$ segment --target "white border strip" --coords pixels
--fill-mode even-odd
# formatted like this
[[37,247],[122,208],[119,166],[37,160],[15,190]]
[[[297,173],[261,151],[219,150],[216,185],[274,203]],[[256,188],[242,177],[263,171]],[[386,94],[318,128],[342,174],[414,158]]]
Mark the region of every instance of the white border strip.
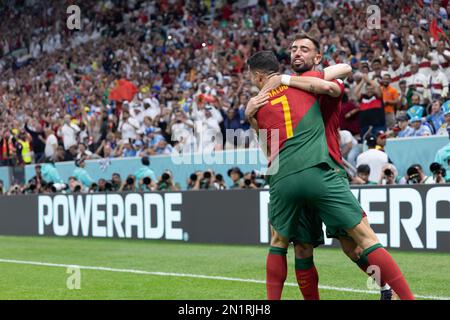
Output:
[[[123,273],[140,274],[158,276],[180,277],[215,280],[230,281],[265,284],[265,280],[248,279],[228,277],[214,276],[191,274],[177,273],[157,272],[129,269],[123,269],[95,266],[87,266],[51,263],[32,261],[27,261],[7,259],[0,259],[0,263],[8,263],[39,266],[54,267],[69,268],[69,267],[82,269],[86,270],[105,271]],[[323,290],[371,294],[380,294],[379,291],[361,290],[360,289],[348,288],[320,285],[319,288]],[[415,295],[416,298],[438,300],[450,300],[450,297]],[[298,283],[285,283],[286,286],[292,286],[297,287]]]

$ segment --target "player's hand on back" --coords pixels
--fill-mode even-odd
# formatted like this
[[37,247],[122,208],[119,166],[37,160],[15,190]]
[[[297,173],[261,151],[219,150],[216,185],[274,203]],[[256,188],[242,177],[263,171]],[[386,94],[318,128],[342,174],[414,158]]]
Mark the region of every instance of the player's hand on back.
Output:
[[261,92],[265,91],[268,92],[277,88],[280,86],[281,86],[281,75],[274,75],[270,77],[269,78],[268,80],[262,89]]
[[268,93],[264,90],[261,90],[259,94],[255,97],[251,98],[247,104],[245,111],[246,118],[250,118],[254,117],[258,110],[268,102],[269,97]]

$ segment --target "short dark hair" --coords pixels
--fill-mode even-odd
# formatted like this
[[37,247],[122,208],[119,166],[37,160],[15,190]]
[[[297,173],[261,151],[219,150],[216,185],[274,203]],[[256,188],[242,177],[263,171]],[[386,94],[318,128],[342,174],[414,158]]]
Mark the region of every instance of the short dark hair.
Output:
[[380,63],[381,65],[381,60],[377,58],[373,60],[372,63],[372,64],[376,63]]
[[141,163],[145,166],[149,166],[150,164],[150,160],[148,156],[144,156],[143,158],[142,156]]
[[370,174],[370,166],[366,164],[362,164],[357,167],[357,173],[363,173]]
[[251,72],[260,71],[268,74],[273,73],[279,72],[280,65],[278,60],[273,51],[267,50],[263,51],[260,51],[251,56],[248,60],[247,63],[249,66]]
[[319,54],[321,51],[320,43],[316,38],[309,34],[305,32],[301,32],[295,36],[294,41],[306,39],[310,40],[314,45],[316,49],[316,50]]

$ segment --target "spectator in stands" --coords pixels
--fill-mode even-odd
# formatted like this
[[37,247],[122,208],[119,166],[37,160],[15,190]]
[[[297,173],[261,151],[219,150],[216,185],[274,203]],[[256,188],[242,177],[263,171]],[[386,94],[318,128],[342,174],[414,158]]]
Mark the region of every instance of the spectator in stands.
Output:
[[79,126],[72,122],[71,119],[70,115],[65,115],[63,121],[61,121],[61,126],[58,130],[57,135],[62,138],[64,144],[64,148],[67,152],[71,146],[77,145],[78,138],[78,135],[81,130],[80,130]]
[[138,191],[136,184],[136,178],[132,175],[128,175],[127,178],[122,184],[119,190],[117,191],[122,192],[134,192]]
[[369,127],[372,127],[373,131],[376,132],[381,130],[385,130],[385,114],[380,87],[375,81],[369,80],[367,74],[364,74],[360,83],[355,87],[355,93],[358,98],[359,103],[359,112],[361,132],[360,133],[362,138],[369,131]]
[[407,110],[408,108],[408,92],[406,84],[406,80],[402,79],[404,80],[399,81],[399,101],[400,99],[399,106],[399,110],[402,111]]
[[242,179],[244,175],[243,174],[241,170],[237,167],[232,167],[234,168],[229,169],[227,173],[227,174],[231,179],[233,183],[231,187],[230,185],[230,189],[236,189],[241,187],[242,185]]
[[446,182],[446,168],[441,165],[441,164],[435,162],[430,165],[430,170],[432,174],[433,183],[438,184],[445,184]]
[[[419,72],[419,65],[416,61],[410,64],[411,76],[407,80],[407,87],[413,92],[418,95],[419,99],[419,104],[427,104],[430,98],[430,92],[428,86],[429,83],[427,78],[424,74]],[[415,101],[411,104],[414,104],[418,101]]]
[[171,172],[170,170],[166,170],[161,176],[158,180],[157,185],[157,190],[160,191],[179,191],[180,189],[179,185],[173,181],[173,177]]
[[44,129],[46,138],[45,143],[45,158],[50,158],[55,159],[58,145],[58,141],[55,135],[53,130],[49,127],[48,127]]
[[376,149],[377,142],[376,141],[376,137],[373,135],[369,135],[366,140],[367,145],[369,149],[358,156],[356,163],[358,167],[362,164],[367,164],[370,168],[370,172],[369,181],[378,181],[380,176],[382,167],[388,163],[388,157],[386,153],[382,151]]
[[119,191],[122,185],[122,182],[121,177],[119,173],[114,173],[113,172],[111,181],[112,187],[112,191]]
[[385,73],[382,78],[380,87],[381,89],[384,107],[385,109],[385,120],[387,129],[390,129],[394,127],[396,122],[395,119],[395,115],[399,105],[400,101],[400,97],[398,91],[394,87],[390,85],[391,81],[391,77],[389,73]]
[[362,164],[357,167],[357,172],[356,176],[352,179],[352,184],[361,185],[372,185],[377,183],[373,181],[370,181],[370,176],[371,170],[368,164]]
[[340,115],[340,129],[348,131],[353,135],[359,135],[360,133],[359,117],[358,112],[359,114],[359,109],[355,103],[349,99],[349,90],[347,87],[344,94],[342,98],[342,109]]
[[383,166],[381,170],[381,174],[379,179],[378,180],[378,184],[383,185],[395,185],[397,182],[398,176],[398,172],[395,166],[389,163]]
[[16,152],[16,140],[11,134],[10,130],[8,129],[3,129],[3,131],[0,138],[0,144],[1,148],[0,153],[0,165],[3,166],[12,166],[15,164]]
[[136,139],[137,133],[137,132],[140,128],[139,122],[134,118],[130,117],[130,112],[127,110],[123,110],[122,115],[122,119],[119,121],[118,130],[122,135],[122,140]]
[[409,121],[408,116],[406,113],[402,112],[397,116],[398,126],[397,132],[396,136],[400,138],[413,136],[412,135],[415,130],[409,126]]
[[[441,165],[446,171],[447,172],[446,179],[447,182],[450,182],[450,141],[449,143],[440,149],[438,151],[435,156],[434,162],[435,162]],[[450,138],[450,126],[448,129],[448,134]]]
[[439,68],[439,61],[436,59],[431,59],[431,72],[428,83],[429,83],[431,100],[445,100],[448,94],[449,82],[447,77]]
[[47,163],[42,164],[41,171],[43,180],[47,182],[47,184],[49,183],[56,184],[60,184],[60,185],[64,184],[64,180],[61,177],[52,159],[47,159]]
[[340,130],[340,146],[342,157],[346,160],[354,167],[356,167],[356,160],[361,151],[360,152],[360,147],[357,141],[352,135],[350,131],[344,130]]
[[427,176],[425,174],[420,164],[414,164],[407,169],[407,173],[405,177],[400,182],[400,184],[404,184],[405,182],[408,184],[433,184],[434,182],[433,177]]
[[430,128],[428,124],[427,123],[423,123],[422,116],[423,116],[424,108],[420,106],[416,105],[415,105],[410,108],[409,108],[407,112],[410,118],[409,122],[412,129],[411,134],[410,136],[414,136],[418,137],[423,136],[430,136],[432,133]]
[[28,118],[25,123],[24,129],[31,135],[32,139],[32,148],[34,155],[34,159],[37,164],[45,157],[45,149],[46,143],[45,134],[42,128],[37,119],[32,120],[31,122]]
[[75,161],[75,165],[76,167],[73,172],[73,176],[82,184],[84,190],[89,189],[95,181],[92,178],[85,168],[86,164],[84,158],[82,158]]
[[29,181],[30,186],[32,184],[34,185],[36,190],[39,191],[43,185],[44,185],[47,183],[44,179],[42,175],[42,170],[41,172],[42,167],[41,165],[37,165],[34,167],[35,171],[35,176],[33,176]]
[[216,189],[214,185],[215,177],[212,171],[210,170],[206,170],[208,171],[203,172],[201,176],[199,176],[199,189],[204,190],[214,190]]
[[444,106],[449,104],[450,102],[450,101],[445,102],[441,109],[441,107],[440,100],[434,100],[431,106],[431,111],[426,117],[426,121],[431,125],[433,134],[437,134],[437,133],[444,122],[444,114],[443,110],[446,108]]
[[214,184],[214,188],[217,190],[223,190],[227,189],[227,187],[224,180],[222,175],[220,174],[216,174],[215,177]]
[[383,131],[378,131],[375,136],[376,136],[376,149],[381,151],[385,152],[385,148],[387,140],[387,134]]
[[437,131],[436,135],[449,135],[450,129],[450,101],[446,101],[443,105],[442,108],[442,112],[444,119],[444,121]]
[[151,183],[145,183],[145,185],[155,184],[156,182],[156,177],[153,170],[150,169],[150,158],[147,156],[145,156],[141,158],[141,162],[142,166],[136,171],[134,175],[136,178],[138,185],[140,185],[144,184],[143,179],[147,177],[151,179]]

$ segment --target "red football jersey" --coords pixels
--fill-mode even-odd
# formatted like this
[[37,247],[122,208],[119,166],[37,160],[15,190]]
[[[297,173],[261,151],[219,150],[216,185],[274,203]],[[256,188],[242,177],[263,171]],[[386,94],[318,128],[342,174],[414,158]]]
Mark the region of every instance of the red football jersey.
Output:
[[[267,131],[266,142],[267,140],[267,148],[270,154],[270,161],[274,158],[284,146],[286,141],[293,137],[302,118],[314,104],[318,100],[315,95],[283,85],[269,93],[269,102],[258,110],[256,117],[259,128]],[[278,139],[276,139],[276,134],[278,134]]]
[[[342,165],[343,165],[342,156],[340,149],[339,119],[342,108],[342,96],[343,96],[345,87],[343,82],[339,80],[335,80],[331,81],[334,82],[340,86],[341,91],[341,95],[338,97],[333,97],[326,95],[321,95],[319,99],[321,110],[322,115],[325,127],[325,131],[327,143],[330,155],[335,161]],[[316,77],[324,80],[324,76],[323,72],[315,71],[309,71],[302,74],[302,76]]]

